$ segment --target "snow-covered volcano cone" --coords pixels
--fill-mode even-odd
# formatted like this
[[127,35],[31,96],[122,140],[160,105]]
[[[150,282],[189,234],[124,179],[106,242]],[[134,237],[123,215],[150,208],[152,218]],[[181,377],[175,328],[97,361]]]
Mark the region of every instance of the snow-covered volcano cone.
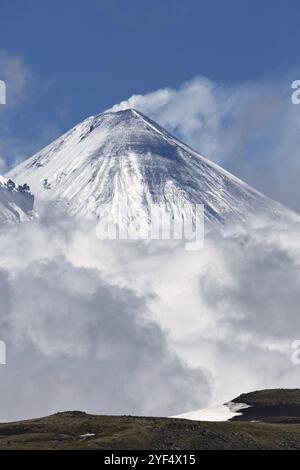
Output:
[[136,110],[128,109],[123,111],[103,113],[95,117],[88,118],[48,146],[9,172],[7,176],[19,182],[27,181],[38,199],[54,200],[66,207],[71,214],[99,218],[104,206],[109,208],[112,218],[121,204],[126,204],[132,216],[139,212],[142,224],[148,225],[150,208],[154,205],[172,214],[182,214],[194,204],[204,204],[206,221],[216,222],[221,225],[230,222],[238,224],[255,215],[266,215],[278,218],[290,218],[297,217],[294,213],[266,197],[186,145]]

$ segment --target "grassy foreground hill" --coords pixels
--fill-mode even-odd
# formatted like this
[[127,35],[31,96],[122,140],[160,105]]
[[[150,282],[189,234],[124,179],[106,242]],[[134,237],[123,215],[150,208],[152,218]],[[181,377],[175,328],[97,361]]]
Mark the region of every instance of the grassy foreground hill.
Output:
[[[268,390],[242,395],[233,401],[252,404],[253,410],[226,422],[209,422],[191,421],[183,419],[122,416],[96,416],[77,411],[58,413],[48,417],[5,424],[0,424],[0,449],[78,449],[133,450],[150,449],[160,450],[249,449],[300,449],[300,390]],[[248,407],[245,412],[252,409]]]

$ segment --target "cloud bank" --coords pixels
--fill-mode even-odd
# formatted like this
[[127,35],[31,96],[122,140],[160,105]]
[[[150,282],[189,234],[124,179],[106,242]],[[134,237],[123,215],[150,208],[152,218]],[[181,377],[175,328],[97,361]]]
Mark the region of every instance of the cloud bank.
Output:
[[180,244],[100,241],[92,225],[57,214],[49,219],[49,207],[39,220],[0,234],[0,251],[1,339],[7,342],[7,366],[1,366],[0,421],[43,415],[60,410],[79,409],[96,413],[115,414],[172,415],[228,400],[242,392],[262,388],[299,386],[299,369],[291,361],[291,343],[299,337],[300,263],[299,229],[297,225],[288,228],[266,224],[248,235],[233,231],[222,236],[218,234],[207,237],[203,251],[189,253]]
[[[61,410],[77,409],[105,414],[170,414],[185,404],[193,407],[202,403],[208,394],[208,388],[204,375],[200,369],[189,367],[171,349],[161,328],[147,316],[148,302],[146,291],[143,296],[128,288],[107,282],[101,271],[101,266],[91,267],[77,256],[80,247],[74,239],[80,239],[104,256],[105,247],[99,246],[95,235],[66,219],[54,225],[44,218],[34,223],[0,235],[1,254],[0,281],[1,310],[0,325],[1,337],[7,344],[7,365],[1,367],[0,414],[1,421],[44,415]],[[72,262],[73,256],[78,262]]]

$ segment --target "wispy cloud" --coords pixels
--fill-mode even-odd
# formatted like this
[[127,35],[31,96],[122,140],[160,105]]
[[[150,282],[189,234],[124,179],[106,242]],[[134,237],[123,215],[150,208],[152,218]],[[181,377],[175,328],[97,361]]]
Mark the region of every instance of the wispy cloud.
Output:
[[6,84],[7,102],[6,106],[10,109],[16,106],[25,98],[28,91],[32,76],[28,68],[23,61],[19,56],[15,56],[10,54],[5,51],[0,51],[0,77]]
[[[5,51],[0,51],[0,80],[4,80],[6,85],[6,104],[0,107],[0,172],[2,172],[18,163],[28,157],[58,136],[61,132],[58,125],[46,120],[35,120],[31,114],[32,110],[31,107],[35,91],[37,87],[36,79],[28,66],[22,58],[18,56],[10,54]],[[42,86],[46,86],[44,82]]]
[[[159,415],[172,414],[182,407],[195,408],[205,403],[209,388],[204,373],[199,369],[187,366],[170,347],[160,326],[148,316],[148,292],[140,294],[128,287],[109,282],[101,272],[101,261],[97,267],[91,267],[79,256],[73,261],[73,249],[80,239],[84,243],[91,243],[95,250],[100,249],[101,257],[106,254],[99,246],[94,230],[66,217],[49,218],[49,214],[35,223],[24,225],[19,230],[0,234],[1,257],[0,264],[0,293],[2,306],[0,322],[1,338],[7,345],[7,365],[1,368],[0,420],[9,420],[47,414],[60,410],[77,409],[104,414],[142,414]],[[19,244],[27,247],[25,256],[20,257]]]
[[4,159],[0,157],[0,174],[4,174],[6,171],[7,167],[6,163]]
[[6,104],[0,107],[0,173],[6,169],[8,160],[13,161],[21,157],[26,155],[26,146],[29,144],[20,140],[21,136],[14,133],[15,128],[12,124],[22,105],[26,102],[32,80],[32,76],[28,68],[20,57],[11,55],[4,51],[0,51],[0,79],[4,81],[6,85]]

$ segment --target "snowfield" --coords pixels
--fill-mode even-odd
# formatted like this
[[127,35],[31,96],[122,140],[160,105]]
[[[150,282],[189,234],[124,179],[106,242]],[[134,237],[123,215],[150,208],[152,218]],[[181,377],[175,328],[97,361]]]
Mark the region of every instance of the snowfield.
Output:
[[174,416],[172,418],[179,418],[200,421],[207,421],[220,422],[227,421],[233,418],[233,417],[242,415],[243,413],[239,411],[249,407],[249,405],[242,403],[227,402],[229,403],[222,405],[213,406],[203,409],[189,412]]

